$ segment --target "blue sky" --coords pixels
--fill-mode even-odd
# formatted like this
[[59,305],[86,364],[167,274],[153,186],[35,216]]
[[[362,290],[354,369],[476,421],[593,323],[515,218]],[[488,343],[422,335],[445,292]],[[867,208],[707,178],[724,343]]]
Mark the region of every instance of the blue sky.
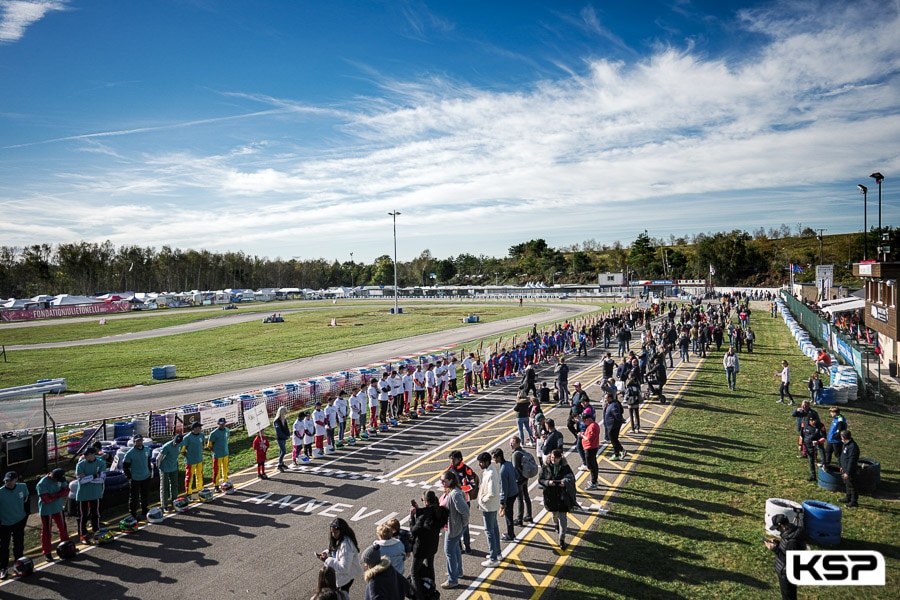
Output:
[[654,237],[799,224],[836,233],[862,230],[862,199],[855,185],[869,185],[869,225],[877,220],[877,189],[869,173],[884,173],[883,223],[900,223],[900,5],[897,0],[734,2],[715,0],[448,2],[309,0],[0,0],[0,244],[9,246],[82,241],[246,252],[251,255],[367,261],[393,252],[390,210],[398,210],[398,258],[408,261],[427,249],[439,259],[463,252],[503,257],[511,245],[540,237],[556,248],[591,241],[628,244],[645,229]]

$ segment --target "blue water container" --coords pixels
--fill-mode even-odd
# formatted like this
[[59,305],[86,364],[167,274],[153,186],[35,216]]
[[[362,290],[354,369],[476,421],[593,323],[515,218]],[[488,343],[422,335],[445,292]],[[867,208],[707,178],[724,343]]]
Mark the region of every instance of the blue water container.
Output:
[[151,370],[151,375],[152,379],[157,380],[162,380],[166,378],[166,371],[165,367],[153,367]]

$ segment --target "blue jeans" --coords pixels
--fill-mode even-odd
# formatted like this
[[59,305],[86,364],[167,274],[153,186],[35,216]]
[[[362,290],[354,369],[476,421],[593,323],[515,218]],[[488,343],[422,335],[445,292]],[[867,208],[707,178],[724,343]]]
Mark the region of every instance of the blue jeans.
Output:
[[279,448],[278,463],[279,466],[284,466],[284,457],[286,454],[286,440],[276,439]]
[[448,530],[444,538],[444,549],[447,560],[448,581],[453,584],[457,583],[463,574],[462,567],[462,554],[460,546],[460,541],[461,535],[451,537]]
[[[528,441],[532,440],[534,436],[529,422],[531,420],[528,418],[523,418],[519,417],[517,420],[517,424],[519,432],[520,437],[522,441],[523,445]],[[525,434],[526,430],[528,434],[526,438]]]
[[[496,561],[500,560],[501,550],[501,538],[498,522],[498,514],[496,510],[489,512],[482,512],[483,516],[485,531],[489,546],[489,560]],[[457,547],[458,550],[458,542]]]
[[726,367],[726,372],[727,382],[730,389],[734,390],[736,385],[736,375],[734,367]]

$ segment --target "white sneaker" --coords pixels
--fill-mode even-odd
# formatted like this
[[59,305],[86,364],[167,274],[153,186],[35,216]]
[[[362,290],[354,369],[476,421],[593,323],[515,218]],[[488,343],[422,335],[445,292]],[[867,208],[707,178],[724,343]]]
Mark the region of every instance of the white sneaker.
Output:
[[578,469],[578,472],[583,472],[588,470],[588,469],[585,465],[581,465]]
[[493,561],[489,559],[483,562],[482,561],[481,566],[490,568],[494,568],[498,567],[502,564],[499,560]]

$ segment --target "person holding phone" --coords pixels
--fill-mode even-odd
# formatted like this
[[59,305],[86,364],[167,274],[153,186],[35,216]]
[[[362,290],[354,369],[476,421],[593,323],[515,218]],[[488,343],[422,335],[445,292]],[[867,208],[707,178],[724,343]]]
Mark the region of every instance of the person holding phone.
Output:
[[543,487],[543,496],[545,509],[552,513],[559,537],[559,544],[561,551],[565,551],[567,547],[566,537],[567,529],[567,513],[576,506],[575,483],[575,477],[563,454],[562,450],[557,448],[552,451],[539,476],[539,482]]
[[343,518],[336,518],[329,524],[329,539],[328,549],[316,555],[323,562],[325,566],[333,568],[335,572],[337,586],[343,591],[348,593],[353,583],[357,578],[362,579],[363,571],[360,561],[359,547],[355,533]]

